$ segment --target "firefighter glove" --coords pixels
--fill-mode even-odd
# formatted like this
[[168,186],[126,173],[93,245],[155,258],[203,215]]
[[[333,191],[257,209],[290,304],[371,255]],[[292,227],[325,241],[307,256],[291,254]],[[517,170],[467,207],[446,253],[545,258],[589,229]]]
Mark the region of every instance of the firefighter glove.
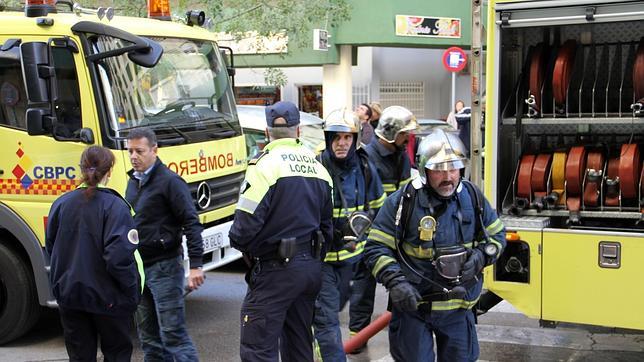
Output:
[[486,259],[484,254],[479,248],[474,248],[466,261],[463,266],[462,277],[462,281],[465,282],[471,280],[482,271],[486,263]]
[[403,281],[398,283],[389,290],[391,300],[394,306],[400,310],[406,312],[415,312],[418,308],[418,302],[422,299],[419,293],[408,281]]

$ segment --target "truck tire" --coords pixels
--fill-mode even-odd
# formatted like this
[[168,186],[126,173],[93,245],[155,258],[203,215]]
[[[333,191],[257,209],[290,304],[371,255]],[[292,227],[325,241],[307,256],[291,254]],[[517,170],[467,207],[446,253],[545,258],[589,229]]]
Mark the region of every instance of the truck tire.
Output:
[[21,255],[10,248],[0,243],[0,345],[7,343],[19,337],[29,330],[36,322],[40,314],[40,307],[37,297],[37,293],[33,276],[29,264],[25,261]]

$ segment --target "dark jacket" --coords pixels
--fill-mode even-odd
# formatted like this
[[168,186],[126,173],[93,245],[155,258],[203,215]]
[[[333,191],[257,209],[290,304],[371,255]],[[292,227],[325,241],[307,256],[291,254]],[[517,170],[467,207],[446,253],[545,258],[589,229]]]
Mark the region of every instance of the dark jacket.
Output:
[[377,169],[385,192],[388,196],[411,181],[411,165],[409,157],[404,150],[400,150],[392,151],[388,149],[380,142],[378,137],[374,137],[373,139],[364,149],[368,155],[370,160]]
[[203,265],[203,243],[201,235],[203,228],[199,220],[191,194],[185,181],[175,173],[169,170],[158,158],[154,166],[141,182],[134,177],[134,169],[128,172],[130,179],[127,186],[126,197],[136,212],[134,220],[139,233],[140,241],[139,249],[144,265],[148,266],[158,261],[167,259],[182,255],[182,234],[186,235],[190,268],[196,268]]
[[303,146],[301,141],[290,138],[285,138],[272,141],[267,145],[262,153],[249,163],[233,222],[229,234],[232,246],[241,251],[257,257],[276,252],[280,239],[293,237],[309,241],[318,229],[322,232],[327,243],[332,242],[332,182],[325,168],[315,159],[315,155]]
[[[402,272],[407,280],[418,289],[421,295],[427,295],[437,291],[434,286],[423,280],[410,270],[399,258],[398,249],[402,250],[409,258],[413,267],[429,278],[444,285],[448,283],[438,277],[434,264],[434,254],[436,249],[462,244],[466,249],[481,248],[488,242],[496,244],[499,250],[495,258],[488,264],[494,263],[506,244],[504,226],[487,200],[483,199],[482,225],[478,224],[472,197],[466,187],[461,183],[458,187],[454,196],[448,199],[437,198],[426,186],[419,189],[414,181],[409,187],[417,186],[417,192],[408,221],[401,221],[400,227],[395,225],[396,215],[403,192],[402,188],[390,195],[376,217],[369,234],[364,254],[366,264],[381,284],[384,276]],[[470,309],[480,294],[482,283],[482,277],[478,282],[468,290],[465,300],[450,300],[432,304],[432,313],[436,310]],[[420,219],[428,215],[434,216],[436,226],[432,241],[423,242],[418,235]],[[490,237],[489,241],[481,238],[482,232],[477,229],[477,225],[485,228]],[[404,240],[399,243],[399,228],[406,228]]]
[[46,250],[51,257],[51,266],[50,279],[53,293],[59,305],[67,308],[108,315],[131,315],[137,307],[140,297],[140,281],[134,255],[137,245],[128,241],[128,232],[135,228],[129,205],[112,189],[98,188],[92,198],[88,199],[83,193],[84,189],[78,189],[62,195],[53,203],[48,218],[46,236]]
[[[370,217],[374,218],[379,209],[384,203],[386,197],[376,168],[367,157],[366,153],[361,148],[352,154],[342,163],[334,162],[331,156],[332,151],[327,148],[321,155],[321,161],[329,173],[333,181],[333,214],[334,242],[327,246],[326,262],[339,262],[344,261],[355,262],[363,252],[366,237],[358,242],[354,251],[342,250],[344,242],[342,240],[343,230],[346,230],[348,217],[355,211],[368,211]],[[367,171],[369,175],[369,184],[367,185],[366,176]],[[362,168],[366,166],[368,171]]]
[[470,145],[470,140],[471,118],[471,107],[464,107],[460,112],[455,115],[456,120],[458,124],[459,133],[459,137],[465,146],[467,151],[466,157],[469,157]]

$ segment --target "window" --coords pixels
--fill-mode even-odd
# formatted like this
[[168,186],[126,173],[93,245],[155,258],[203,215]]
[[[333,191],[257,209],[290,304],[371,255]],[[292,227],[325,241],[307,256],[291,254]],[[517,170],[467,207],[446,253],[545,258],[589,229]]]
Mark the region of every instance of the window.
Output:
[[[80,94],[74,61],[72,54],[67,48],[51,48],[57,83],[57,99],[54,106],[57,123],[52,131],[57,135],[63,137],[77,137],[81,125]],[[26,113],[28,101],[25,89],[20,58],[20,46],[15,46],[5,51],[0,51],[0,125],[26,130]]]
[[26,129],[25,115],[27,102],[21,68],[19,47],[13,47],[5,51],[0,51],[0,125],[21,129]]
[[81,120],[80,95],[76,70],[73,57],[71,51],[65,48],[52,48],[53,61],[55,68],[58,98],[55,104],[55,111],[57,119],[57,124],[54,129],[54,133],[58,136],[70,138],[71,137],[77,137],[82,124]]
[[417,118],[421,118],[425,117],[425,107],[424,86],[424,82],[384,82],[380,84],[380,102],[384,110],[384,108],[394,105],[402,106],[410,110]]

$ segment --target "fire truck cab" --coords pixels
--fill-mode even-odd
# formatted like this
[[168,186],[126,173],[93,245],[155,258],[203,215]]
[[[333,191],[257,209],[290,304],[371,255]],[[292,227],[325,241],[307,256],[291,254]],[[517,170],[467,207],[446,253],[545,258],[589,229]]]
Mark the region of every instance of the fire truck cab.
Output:
[[48,213],[52,202],[64,192],[74,189],[80,183],[79,158],[86,145],[99,144],[112,149],[117,159],[109,186],[124,194],[130,165],[125,145],[128,132],[138,127],[149,127],[157,134],[160,160],[188,182],[204,231],[204,270],[212,269],[241,257],[240,253],[229,246],[228,234],[246,165],[246,147],[238,119],[227,65],[212,33],[201,27],[204,13],[194,12],[182,23],[154,19],[114,16],[112,9],[89,10],[66,2],[54,7],[49,0],[38,0],[36,4],[28,0],[24,11],[0,11],[0,166],[0,344],[19,337],[33,325],[38,317],[41,306],[56,307],[49,285],[49,261],[43,247]]

